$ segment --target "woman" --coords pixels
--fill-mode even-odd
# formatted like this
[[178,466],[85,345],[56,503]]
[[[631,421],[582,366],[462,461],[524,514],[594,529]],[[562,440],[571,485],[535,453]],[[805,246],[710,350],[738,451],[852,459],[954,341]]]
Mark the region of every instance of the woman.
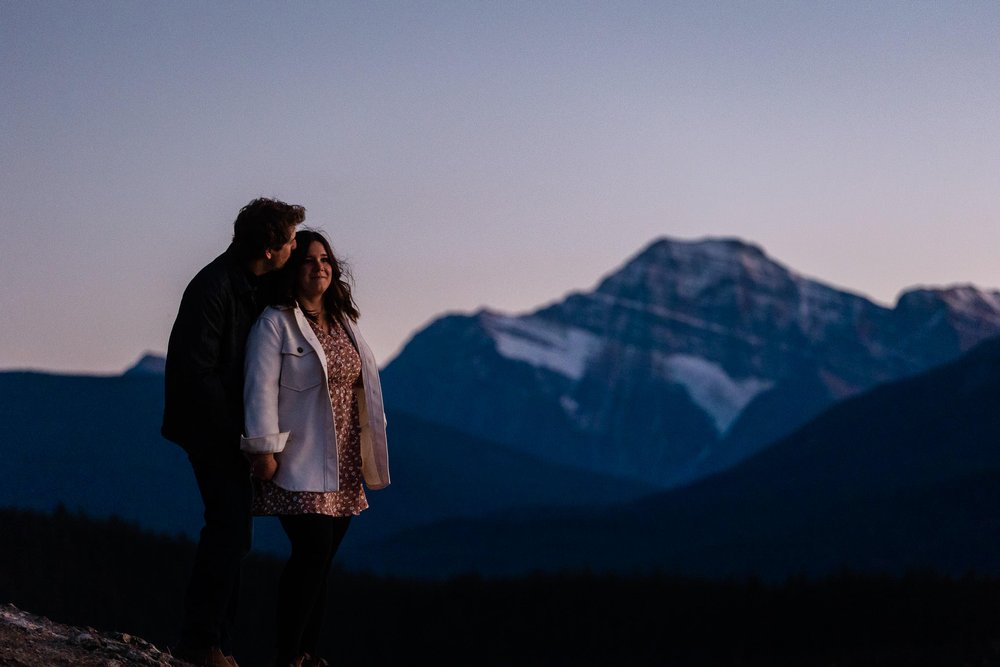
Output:
[[357,329],[358,311],[349,286],[324,234],[306,229],[296,233],[296,246],[281,276],[284,286],[275,306],[266,309],[254,325],[247,343],[245,392],[246,434],[240,446],[250,458],[255,484],[254,514],[278,516],[291,544],[291,554],[280,578],[277,615],[277,666],[326,664],[315,657],[325,606],[327,574],[336,551],[352,517],[368,507],[362,481],[370,489],[381,489],[389,484],[384,414],[376,360]]

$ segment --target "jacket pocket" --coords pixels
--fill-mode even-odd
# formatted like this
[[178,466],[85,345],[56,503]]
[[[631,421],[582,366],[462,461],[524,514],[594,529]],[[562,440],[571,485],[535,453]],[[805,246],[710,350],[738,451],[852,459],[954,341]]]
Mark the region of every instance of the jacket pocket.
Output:
[[281,371],[279,382],[282,387],[295,391],[304,391],[318,386],[323,380],[322,365],[313,348],[307,344],[299,344],[293,341],[285,345],[282,350]]

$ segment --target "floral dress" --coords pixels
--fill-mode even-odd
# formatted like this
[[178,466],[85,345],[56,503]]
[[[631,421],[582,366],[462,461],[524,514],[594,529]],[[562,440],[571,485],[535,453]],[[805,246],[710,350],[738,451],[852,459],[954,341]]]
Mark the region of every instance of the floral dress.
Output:
[[361,375],[361,361],[357,351],[342,325],[334,320],[328,333],[317,324],[309,321],[319,340],[327,360],[328,386],[333,410],[338,453],[339,490],[330,492],[307,492],[286,490],[269,481],[255,480],[254,515],[322,514],[332,516],[346,516],[357,515],[368,507],[361,469],[359,410],[354,388]]

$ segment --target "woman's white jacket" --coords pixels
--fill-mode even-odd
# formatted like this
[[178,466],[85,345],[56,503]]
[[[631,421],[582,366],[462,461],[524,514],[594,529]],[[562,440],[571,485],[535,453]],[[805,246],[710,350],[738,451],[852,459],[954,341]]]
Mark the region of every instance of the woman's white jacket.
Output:
[[[338,462],[334,419],[327,379],[327,360],[320,343],[301,310],[296,307],[267,307],[253,326],[247,342],[244,397],[245,411],[245,434],[241,442],[241,450],[252,453],[275,453],[279,466],[273,482],[284,489],[295,491],[336,491],[339,487]],[[361,379],[355,386],[360,422],[362,474],[369,489],[385,488],[390,482],[388,465],[385,416],[376,360],[353,322],[345,318],[345,328],[361,358]]]

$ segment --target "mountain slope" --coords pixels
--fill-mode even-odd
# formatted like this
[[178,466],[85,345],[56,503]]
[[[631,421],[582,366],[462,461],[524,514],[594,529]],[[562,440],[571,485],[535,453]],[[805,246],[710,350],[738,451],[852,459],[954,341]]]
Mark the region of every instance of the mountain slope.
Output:
[[[717,577],[746,574],[780,578],[796,573],[821,574],[841,568],[896,572],[925,567],[958,575],[969,569],[997,574],[1000,568],[1000,409],[1000,339],[992,339],[951,364],[843,401],[774,446],[730,470],[689,486],[599,512],[551,512],[532,519],[450,522],[402,536],[374,550],[385,558],[371,566],[400,574],[435,576],[460,572],[464,567],[494,575],[553,569],[575,568],[618,571],[661,571]],[[447,565],[435,560],[432,554],[453,553]],[[405,552],[405,562],[391,555]]]
[[95,516],[117,515],[165,532],[188,532],[200,522],[201,509],[198,491],[182,449],[163,440],[158,432],[162,411],[162,377],[134,374],[118,377],[75,376],[25,372],[0,372],[0,421],[5,424],[7,437],[0,441],[0,450],[12,473],[0,488],[0,504],[48,510],[60,502],[71,508],[81,508]]
[[[0,505],[48,510],[60,503],[98,517],[117,516],[158,531],[196,536],[201,526],[202,509],[199,494],[183,450],[159,436],[163,385],[162,375],[152,372],[130,372],[118,377],[73,376],[25,372],[0,372],[0,421],[7,426],[0,450],[10,472],[0,487]],[[570,471],[504,447],[408,416],[389,413],[390,455],[394,484],[385,490],[370,493],[371,508],[355,521],[344,545],[344,558],[349,559],[358,544],[446,517],[476,516],[511,508],[538,505],[550,506],[617,503],[648,493],[652,487],[613,479],[585,471]],[[275,520],[258,518],[254,541],[256,548],[283,553],[288,546]]]
[[655,487],[620,480],[584,471],[565,469],[516,451],[402,414],[389,412],[390,461],[393,483],[386,489],[368,493],[371,509],[355,519],[338,555],[341,562],[350,569],[365,569],[371,558],[368,545],[401,532],[422,530],[422,526],[452,518],[459,519],[477,518],[506,512],[525,513],[536,507],[600,507],[636,499],[653,491]]

